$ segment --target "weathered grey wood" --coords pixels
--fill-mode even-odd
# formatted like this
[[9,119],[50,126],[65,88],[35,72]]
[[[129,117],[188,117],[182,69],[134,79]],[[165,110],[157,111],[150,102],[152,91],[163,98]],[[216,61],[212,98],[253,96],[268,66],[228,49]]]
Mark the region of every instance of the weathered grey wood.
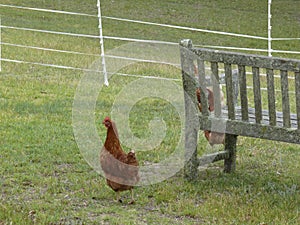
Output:
[[234,69],[233,71],[232,69],[232,78],[233,82],[234,94],[234,105],[237,105],[238,104],[239,88],[239,80],[238,69]]
[[248,121],[248,105],[247,88],[247,82],[245,66],[241,65],[238,65],[239,77],[240,96],[241,101],[242,113],[242,120],[244,121]]
[[233,135],[226,133],[225,138],[225,151],[227,151],[229,155],[228,158],[225,159],[224,164],[224,172],[229,173],[235,171],[236,165],[236,151],[237,135]]
[[[262,119],[261,124],[268,125],[270,125],[269,118],[269,111],[267,110],[262,110]],[[283,127],[283,113],[281,112],[276,112],[276,126],[281,127]],[[249,122],[251,123],[255,123],[255,109],[253,108],[248,108],[249,112],[248,117],[249,115]],[[297,129],[297,115],[295,114],[291,114],[291,128],[293,129]],[[235,107],[236,115],[236,120],[242,120],[242,110],[240,106],[236,106],[238,107]],[[228,112],[226,108],[225,107],[222,111],[222,117],[225,121],[228,117]]]
[[289,94],[288,79],[288,75],[287,71],[283,70],[280,71],[281,81],[281,87],[282,103],[283,121],[283,123],[284,127],[288,127],[287,128],[291,126],[290,119],[290,107]]
[[188,39],[184,39],[180,41],[180,46],[181,46],[185,48],[192,49],[193,46],[192,41],[193,40]]
[[185,137],[185,159],[184,172],[185,176],[188,180],[192,180],[196,178],[197,176],[198,161],[197,156],[197,139],[198,129],[195,129],[195,126],[193,125],[193,121],[189,120],[190,121],[186,121],[186,123],[185,130],[186,128]]
[[211,68],[212,72],[211,77],[211,81],[213,86],[214,100],[214,110],[215,116],[220,117],[221,115],[221,110],[220,93],[220,87],[219,78],[218,67],[218,63],[214,62],[211,62]]
[[198,130],[199,128],[198,123],[199,119],[197,117],[197,113],[196,109],[197,101],[195,93],[196,89],[196,85],[194,72],[193,61],[189,48],[193,47],[192,46],[192,42],[187,41],[182,45],[186,48],[180,48],[181,60],[182,74],[184,91],[185,111],[185,164],[184,169],[185,175],[187,179],[192,180],[197,176],[197,169],[198,165],[197,152],[197,146]]
[[201,166],[207,165],[207,164],[215,162],[226,159],[230,156],[229,155],[228,151],[221,151],[217,152],[209,154],[203,156],[198,158],[198,165]]
[[230,64],[226,64],[224,65],[225,69],[225,73],[226,89],[227,102],[228,112],[228,118],[234,120],[235,118],[235,108],[234,101],[235,103],[234,96],[234,90],[232,76],[232,71],[231,66]]
[[[233,120],[226,120],[226,126],[225,133],[243,136],[253,137],[258,138],[278,141],[290,143],[295,143],[300,144],[300,130],[296,129],[292,129],[281,127],[267,125],[263,124],[251,123],[240,120],[241,121]],[[200,130],[209,130],[217,132],[217,128],[212,127],[212,124],[224,123],[224,119],[218,118],[206,117],[201,117]]]
[[[186,61],[182,59],[183,77],[183,85],[185,92],[185,101],[192,99],[189,104],[185,103],[186,111],[186,142],[193,142],[185,145],[186,152],[189,157],[186,161],[185,169],[185,173],[188,178],[194,179],[197,173],[196,167],[200,164],[225,159],[224,164],[224,172],[232,172],[235,168],[237,135],[300,144],[300,60],[294,60],[271,57],[266,57],[255,55],[232,53],[203,49],[193,48],[191,42],[186,41],[180,45],[185,47],[181,47],[181,57],[187,57]],[[220,127],[215,124],[225,124],[225,151],[212,154],[197,158],[197,129],[208,130],[215,132],[219,132]],[[201,102],[207,104],[206,97],[207,99],[206,89],[207,85],[213,85],[215,108],[215,113],[200,113],[193,111],[198,102],[194,102],[196,86],[202,87],[203,100]],[[266,69],[267,73],[268,110],[262,109],[262,99],[260,85],[260,69]],[[291,114],[290,109],[288,74],[291,70],[295,75],[296,114]],[[279,70],[281,75],[282,112],[276,111],[276,105],[274,75],[274,70]],[[253,76],[254,108],[249,108],[248,102],[246,67],[251,67]],[[226,95],[227,107],[221,109],[220,100],[220,95],[219,82],[224,82],[224,79],[226,84]],[[199,84],[196,83],[195,78],[190,70],[193,70],[193,61],[197,58],[199,72],[198,77]],[[238,66],[238,85],[233,85],[232,66]],[[211,63],[211,69],[212,73],[208,83],[206,75],[204,65],[206,62]],[[225,74],[221,81],[218,72],[218,64],[224,63]],[[241,106],[236,105],[236,90],[239,85]],[[187,54],[182,48],[187,50]]]
[[[262,110],[262,119],[261,124],[268,125],[270,125],[269,118],[269,111],[267,110]],[[276,112],[276,126],[281,127],[283,127],[283,113],[281,112]],[[291,129],[298,129],[297,116],[296,114],[291,114]],[[249,112],[248,117],[249,115],[249,122],[252,123],[256,123],[255,118],[255,109],[253,108],[248,108]],[[236,114],[235,116],[238,121],[242,120],[242,114],[241,112],[242,110],[240,106],[236,106],[235,109]],[[222,119],[227,120],[228,116],[228,111],[226,107],[222,109]]]
[[265,68],[277,70],[285,70],[295,72],[300,72],[300,60],[286,59],[282,58],[261,56],[249,54],[239,53],[234,53],[217,50],[206,49],[200,48],[193,48],[192,51],[201,59],[205,61],[224,63],[235,65],[242,65],[252,67]]
[[297,123],[299,131],[300,129],[300,72],[296,72],[295,75],[295,89],[296,103],[297,119]]
[[257,67],[252,67],[253,77],[253,85],[254,99],[255,111],[256,123],[260,123],[262,119],[262,109],[261,94],[260,83],[260,79],[259,68]]
[[208,116],[209,115],[207,95],[206,86],[207,86],[206,83],[205,66],[204,62],[205,61],[197,59],[198,76],[200,92],[200,96],[202,108],[202,112],[204,116]]
[[266,74],[267,72],[267,81],[268,99],[269,119],[269,122],[271,126],[276,126],[276,112],[275,95],[274,78],[274,71],[271,69],[267,69]]

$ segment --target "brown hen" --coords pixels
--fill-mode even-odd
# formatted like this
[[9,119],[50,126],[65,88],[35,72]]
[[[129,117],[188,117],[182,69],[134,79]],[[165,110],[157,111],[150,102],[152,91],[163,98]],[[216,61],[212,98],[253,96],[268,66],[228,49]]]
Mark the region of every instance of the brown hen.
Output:
[[[204,133],[205,138],[206,138],[211,146],[212,146],[215,144],[225,144],[225,134],[223,133],[216,132],[212,132],[208,130],[205,130]],[[213,112],[214,110],[214,94],[212,90],[208,88],[207,87],[208,104],[208,108],[210,112]],[[196,94],[198,102],[198,106],[201,113],[202,111],[202,107],[201,100],[200,89],[198,88],[197,87]],[[221,105],[224,105],[224,95],[221,89],[220,90]]]
[[116,126],[116,124],[108,117],[106,117],[103,122],[103,123],[107,129],[107,134],[105,142],[103,147],[100,153],[100,161],[101,167],[105,175],[108,186],[112,188],[116,192],[118,201],[121,202],[120,193],[122,191],[130,190],[131,194],[131,200],[130,204],[134,203],[133,190],[134,185],[138,183],[139,179],[138,168],[139,164],[134,152],[132,149],[129,153],[125,153],[121,147]]

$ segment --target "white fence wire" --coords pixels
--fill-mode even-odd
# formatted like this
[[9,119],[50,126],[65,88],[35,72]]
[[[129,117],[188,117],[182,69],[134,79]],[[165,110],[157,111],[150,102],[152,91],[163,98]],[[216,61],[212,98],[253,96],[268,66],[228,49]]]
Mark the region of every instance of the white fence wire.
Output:
[[[82,38],[86,38],[99,39],[100,44],[99,49],[99,54],[94,54],[72,51],[74,50],[64,50],[27,45],[23,45],[14,43],[2,42],[0,32],[0,46],[7,46],[32,49],[52,52],[91,56],[99,57],[102,56],[103,60],[105,60],[105,57],[118,59],[122,58],[125,60],[133,60],[139,62],[148,62],[153,63],[153,60],[142,59],[127,57],[123,57],[111,55],[104,55],[104,39],[111,40],[115,40],[131,42],[152,43],[159,44],[178,45],[178,43],[158,40],[149,40],[136,38],[132,38],[112,36],[107,36],[102,33],[102,19],[112,20],[129,23],[136,23],[148,26],[166,27],[168,28],[199,32],[209,33],[219,35],[235,36],[235,37],[256,39],[266,41],[279,41],[300,40],[300,38],[274,38],[257,36],[242,34],[218,31],[189,27],[168,24],[156,23],[152,22],[107,16],[101,16],[100,0],[97,0],[99,10],[97,15],[88,14],[84,13],[72,12],[58,10],[38,8],[19,6],[14,5],[0,4],[0,7],[4,7],[14,9],[36,11],[40,12],[61,14],[73,16],[80,16],[98,19],[99,23],[99,34],[92,35],[90,34],[73,33],[50,30],[37,29],[22,27],[18,27],[6,25],[2,25],[0,19],[0,30],[8,29],[40,33],[60,35],[77,37]],[[8,59],[0,53],[0,60],[3,62],[19,63],[36,65],[64,69],[69,69],[85,71],[94,71],[87,68],[79,68],[71,66],[51,64],[49,63],[31,62],[15,59]],[[201,45],[201,47],[215,48],[220,49],[237,50],[263,52],[271,52],[291,54],[300,54],[300,51],[277,50],[269,48],[268,49],[245,48],[230,46],[223,46]],[[127,74],[127,76],[141,76],[137,75]],[[105,68],[105,61],[103,61],[103,68]],[[117,73],[120,75],[125,76],[126,74]],[[150,79],[154,79],[154,77],[149,76]],[[157,63],[166,63],[164,62],[154,62]],[[270,23],[268,28],[270,32]],[[170,78],[161,78],[165,80]],[[0,64],[0,72],[1,70],[1,62]]]

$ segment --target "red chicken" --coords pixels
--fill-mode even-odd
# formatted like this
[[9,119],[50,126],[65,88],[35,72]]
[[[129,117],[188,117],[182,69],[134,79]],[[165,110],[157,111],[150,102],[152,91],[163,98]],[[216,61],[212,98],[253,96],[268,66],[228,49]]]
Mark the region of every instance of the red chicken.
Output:
[[130,204],[134,204],[133,190],[133,186],[137,184],[139,180],[139,174],[138,168],[139,164],[134,152],[132,149],[129,153],[125,153],[122,148],[118,136],[118,132],[115,123],[108,117],[106,117],[103,122],[103,123],[107,129],[107,134],[105,142],[103,147],[100,153],[100,161],[101,167],[105,175],[108,186],[112,188],[116,192],[118,201],[121,202],[120,193],[122,191],[130,190],[131,194],[131,200]]
[[[210,112],[214,111],[214,96],[212,91],[208,88],[205,90],[207,90],[208,96],[208,108]],[[202,111],[202,109],[200,90],[201,89],[197,88],[196,93],[197,98],[198,102],[198,106],[201,113]]]
[[[216,132],[212,132],[208,130],[205,130],[204,133],[205,136],[211,146],[212,146],[215,144],[224,144],[225,138],[225,134],[223,133]],[[207,87],[208,97],[208,108],[210,112],[213,112],[214,110],[214,95],[212,90],[208,88]],[[197,87],[196,94],[198,102],[198,106],[201,113],[202,111],[202,107],[200,95],[200,89],[198,88]],[[224,95],[221,89],[220,90],[221,104],[224,105]]]

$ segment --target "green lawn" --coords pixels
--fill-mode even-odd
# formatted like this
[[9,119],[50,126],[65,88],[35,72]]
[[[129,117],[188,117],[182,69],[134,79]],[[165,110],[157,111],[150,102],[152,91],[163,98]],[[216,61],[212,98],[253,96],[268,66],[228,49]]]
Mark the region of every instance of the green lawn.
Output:
[[[95,74],[82,71],[8,62],[2,62],[2,71],[0,77],[0,224],[187,224],[300,224],[300,146],[258,139],[239,137],[238,144],[237,171],[231,175],[222,173],[223,166],[220,162],[201,169],[197,180],[193,182],[185,181],[181,170],[173,176],[162,182],[139,186],[135,189],[136,205],[116,204],[114,192],[107,187],[105,181],[85,159],[85,153],[78,145],[73,128],[74,99],[83,78]],[[267,37],[267,1],[257,0],[223,1],[191,0],[155,1],[129,0],[119,1],[102,0],[102,15],[184,26],[261,36]],[[137,151],[137,156],[142,166],[162,161],[174,153],[181,134],[181,119],[175,107],[164,99],[149,97],[137,101],[130,111],[128,121],[133,134],[140,139],[145,139],[164,129],[151,127],[151,121],[164,118],[165,136],[159,145],[148,151]],[[177,42],[184,38],[191,38],[194,44],[205,45],[220,45],[256,48],[267,48],[266,41],[208,34],[137,24],[131,24],[103,19],[104,35]],[[97,17],[74,16],[0,7],[1,24],[5,26],[22,27],[94,35],[98,34]],[[100,54],[99,40],[91,38],[82,38],[2,28],[1,41],[7,43],[74,51],[91,54]],[[87,93],[96,94],[94,114],[96,133],[100,141],[104,141],[106,132],[101,122],[104,116],[126,109],[126,94],[126,88],[140,81],[149,82],[135,77],[113,75],[110,79],[110,85],[99,90],[89,89]],[[95,68],[99,63],[99,56],[51,52],[6,45],[2,45],[2,58],[68,66],[79,68]],[[273,4],[273,37],[299,37],[300,17],[298,1],[288,0],[283,1],[275,0]],[[62,0],[51,1],[39,0],[2,0],[0,4],[47,8],[97,15],[96,1]],[[162,82],[162,86],[169,82],[180,87],[180,69],[171,66],[148,63],[138,63],[124,66],[117,72],[175,79]],[[273,42],[274,49],[300,51],[299,41]],[[198,148],[201,153],[216,151],[222,146],[211,149],[200,131]],[[115,49],[127,43],[123,41],[104,40],[106,52],[119,52]],[[283,57],[300,58],[300,55],[272,54]],[[129,193],[122,193],[126,203],[129,198]],[[95,82],[89,87],[99,87],[100,82]],[[92,156],[98,156],[98,150],[92,152]],[[154,88],[150,86],[145,87],[145,91]],[[125,151],[132,147],[124,145]],[[138,91],[134,97],[140,96]],[[113,108],[119,104],[121,108]],[[165,48],[159,50],[164,53]]]

